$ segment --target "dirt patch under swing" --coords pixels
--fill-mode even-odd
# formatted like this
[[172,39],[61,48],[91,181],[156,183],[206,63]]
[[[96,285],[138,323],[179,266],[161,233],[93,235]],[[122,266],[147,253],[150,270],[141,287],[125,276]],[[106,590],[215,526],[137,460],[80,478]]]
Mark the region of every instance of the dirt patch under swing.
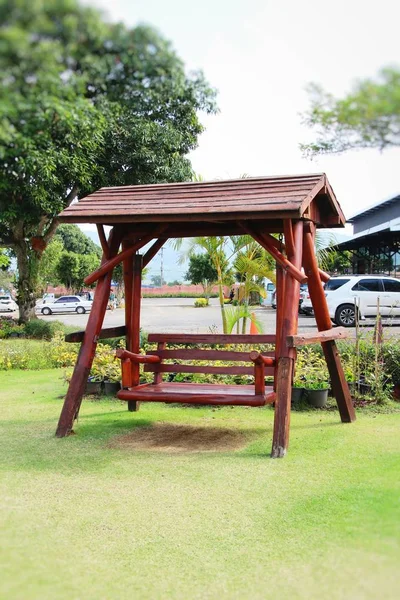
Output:
[[243,432],[233,429],[210,427],[199,427],[161,423],[157,423],[152,426],[135,428],[129,433],[117,437],[108,443],[108,447],[127,450],[151,450],[165,452],[219,452],[237,450],[244,447],[254,435],[249,432]]

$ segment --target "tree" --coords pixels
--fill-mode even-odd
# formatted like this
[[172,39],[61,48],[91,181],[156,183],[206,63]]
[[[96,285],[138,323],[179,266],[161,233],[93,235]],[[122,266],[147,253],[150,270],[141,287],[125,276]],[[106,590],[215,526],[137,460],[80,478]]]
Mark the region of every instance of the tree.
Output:
[[79,286],[80,278],[80,264],[79,255],[74,253],[65,251],[61,255],[57,265],[57,275],[61,283],[65,285],[67,289],[75,289]]
[[78,4],[77,0],[0,0],[0,175],[0,246],[11,248],[16,256],[18,268],[17,295],[21,323],[33,317],[41,257],[57,226],[57,214],[75,199],[104,186],[189,180],[192,172],[187,153],[196,146],[202,127],[197,115],[199,110],[215,111],[214,94],[200,73],[187,77],[182,63],[170,46],[155,30],[143,25],[130,30],[122,24],[107,23],[96,10]]
[[161,275],[153,274],[150,278],[153,286],[156,287],[161,287]]
[[357,148],[376,148],[382,150],[386,148],[400,145],[400,70],[396,68],[385,68],[380,71],[376,80],[366,79],[357,82],[352,92],[343,98],[338,99],[323,90],[320,86],[312,83],[309,87],[311,102],[310,110],[303,116],[306,124],[317,130],[317,137],[314,143],[300,145],[306,155],[314,155],[328,153],[338,153]]
[[62,224],[58,226],[55,234],[55,238],[61,241],[65,250],[71,252],[82,255],[96,255],[99,259],[102,254],[101,247],[94,243],[91,238],[84,233],[82,231],[77,225],[71,224]]
[[352,263],[352,257],[351,252],[345,250],[339,251],[334,248],[330,248],[328,247],[326,252],[322,263],[323,269],[330,273],[335,274],[340,274],[347,273],[351,269]]
[[205,298],[208,300],[210,296],[213,285],[218,281],[218,274],[209,254],[199,253],[201,254],[192,254],[189,258],[189,265],[188,270],[185,276],[185,279],[193,284],[200,284],[203,288]]
[[55,286],[61,282],[58,273],[58,264],[62,254],[65,249],[62,242],[58,237],[54,237],[47,246],[42,255],[38,272],[38,282],[41,292],[45,291],[48,284]]

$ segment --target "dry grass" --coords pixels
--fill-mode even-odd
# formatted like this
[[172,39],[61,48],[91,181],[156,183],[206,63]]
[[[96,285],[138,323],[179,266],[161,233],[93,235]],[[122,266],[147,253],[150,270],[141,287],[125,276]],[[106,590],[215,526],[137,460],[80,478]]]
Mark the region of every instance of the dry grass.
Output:
[[154,423],[152,426],[135,429],[131,432],[115,438],[107,445],[111,448],[129,451],[138,450],[147,450],[172,453],[226,452],[242,449],[255,437],[236,429],[216,427],[201,427],[163,423]]

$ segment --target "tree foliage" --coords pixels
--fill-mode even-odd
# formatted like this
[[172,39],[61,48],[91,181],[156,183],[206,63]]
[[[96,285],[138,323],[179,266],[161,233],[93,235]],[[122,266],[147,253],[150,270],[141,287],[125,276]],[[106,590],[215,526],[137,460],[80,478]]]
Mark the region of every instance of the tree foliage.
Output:
[[102,254],[101,248],[93,242],[91,238],[82,231],[77,225],[69,224],[60,224],[56,231],[55,238],[61,240],[64,250],[82,255],[87,255],[89,254],[98,256],[100,258]]
[[380,150],[391,147],[400,145],[400,68],[385,68],[380,71],[376,79],[366,79],[358,81],[351,92],[343,98],[339,99],[324,91],[319,85],[311,84],[309,88],[311,107],[304,117],[305,123],[316,130],[316,139],[313,143],[300,145],[306,155],[314,155],[328,153],[338,153],[357,148],[376,148]]
[[1,270],[5,271],[9,269],[10,263],[10,259],[9,257],[4,250],[0,248],[0,270]]
[[193,284],[198,284],[202,285],[205,297],[209,299],[212,287],[218,280],[218,273],[209,254],[201,253],[197,254],[193,254],[189,256],[189,263],[188,270],[185,276],[185,279]]
[[103,186],[187,180],[191,178],[191,166],[185,155],[195,147],[202,128],[197,112],[215,110],[214,95],[200,72],[189,77],[169,43],[154,30],[143,25],[130,30],[122,24],[107,23],[96,10],[78,4],[77,0],[0,0],[0,175],[0,246],[12,248],[18,260],[18,298],[21,319],[25,320],[33,314],[40,258],[57,225],[56,215],[76,198]]

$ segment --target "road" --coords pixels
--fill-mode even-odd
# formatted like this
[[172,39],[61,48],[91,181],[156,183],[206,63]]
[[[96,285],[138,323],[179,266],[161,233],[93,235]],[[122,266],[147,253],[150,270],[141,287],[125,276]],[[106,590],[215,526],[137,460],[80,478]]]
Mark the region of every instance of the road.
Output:
[[[202,308],[194,308],[194,298],[143,298],[142,302],[141,317],[141,327],[145,332],[200,333],[222,332],[220,308],[217,299],[211,299],[210,307]],[[264,328],[264,333],[275,333],[275,325],[276,311],[270,307],[254,307],[254,311]],[[88,318],[88,314],[80,315],[73,313],[71,314],[60,314],[47,316],[39,315],[43,320],[59,320],[68,325],[76,325],[77,330],[84,329]],[[107,310],[103,327],[112,327],[124,324],[124,309],[117,309],[113,311]],[[316,324],[314,318],[299,314],[299,332],[316,331]],[[385,336],[400,337],[400,319],[390,323],[390,327],[385,327]],[[373,321],[368,321],[363,327],[363,331],[373,330]],[[350,329],[351,336],[355,337],[355,329]]]

